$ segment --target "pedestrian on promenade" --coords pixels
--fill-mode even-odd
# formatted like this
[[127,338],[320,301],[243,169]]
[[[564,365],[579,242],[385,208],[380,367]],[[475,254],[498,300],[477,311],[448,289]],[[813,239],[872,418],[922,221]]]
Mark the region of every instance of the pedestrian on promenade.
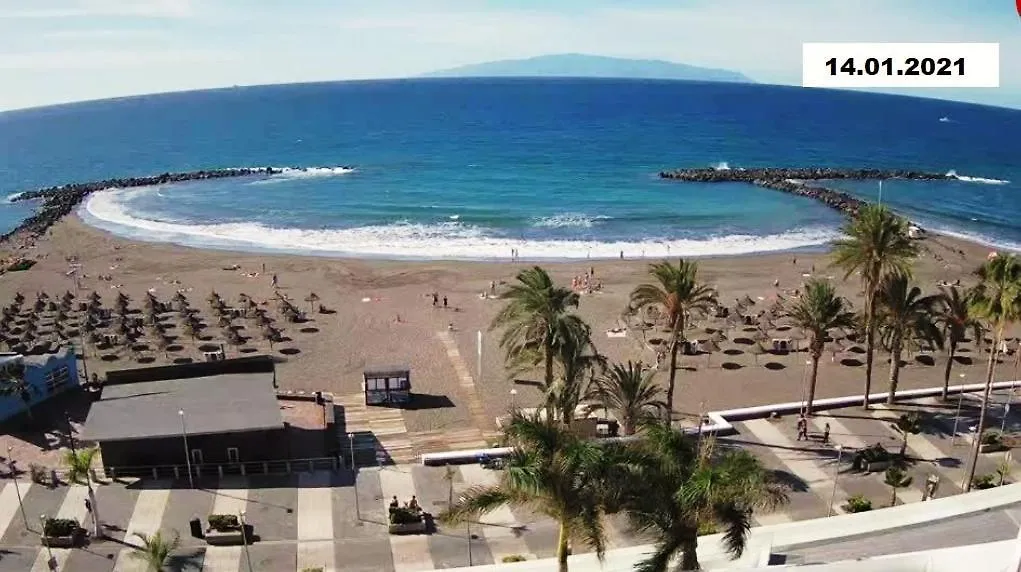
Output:
[[822,442],[825,446],[829,444],[830,430],[830,424],[826,421],[822,438]]
[[797,423],[797,441],[808,440],[807,425],[807,420],[803,412],[799,416]]

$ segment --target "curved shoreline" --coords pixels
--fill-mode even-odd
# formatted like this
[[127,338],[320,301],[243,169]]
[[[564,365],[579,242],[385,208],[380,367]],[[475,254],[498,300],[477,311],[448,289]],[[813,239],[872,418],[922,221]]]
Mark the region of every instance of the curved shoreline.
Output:
[[850,216],[855,216],[861,208],[869,203],[848,193],[817,185],[809,185],[804,181],[839,180],[955,180],[954,175],[905,170],[859,169],[815,168],[758,168],[734,170],[730,169],[696,168],[659,172],[659,178],[689,182],[709,183],[726,182],[742,182],[816,200]]
[[[660,172],[659,176],[664,179],[706,183],[721,182],[743,182],[817,200],[852,217],[867,202],[846,193],[807,183],[806,181],[834,179],[857,180],[907,179],[920,180],[949,180],[955,178],[951,175],[905,170],[809,168],[763,168],[734,170],[699,168]],[[283,168],[264,167],[260,168],[228,168],[176,173],[165,173],[151,176],[107,179],[100,181],[68,184],[23,192],[11,198],[11,202],[41,199],[43,203],[35,214],[25,219],[13,230],[0,236],[0,243],[5,243],[17,236],[30,240],[37,238],[64,217],[72,213],[94,192],[111,189],[124,189],[222,178],[280,174],[288,170]]]
[[0,243],[6,242],[12,237],[19,234],[27,234],[38,236],[45,233],[51,226],[70,213],[91,193],[102,190],[132,188],[192,181],[256,175],[271,175],[281,173],[282,169],[266,167],[264,168],[235,168],[204,170],[178,173],[165,173],[157,175],[142,177],[117,178],[91,182],[67,184],[18,193],[9,200],[13,203],[30,200],[43,199],[43,203],[38,212],[27,218],[11,231],[0,236]]

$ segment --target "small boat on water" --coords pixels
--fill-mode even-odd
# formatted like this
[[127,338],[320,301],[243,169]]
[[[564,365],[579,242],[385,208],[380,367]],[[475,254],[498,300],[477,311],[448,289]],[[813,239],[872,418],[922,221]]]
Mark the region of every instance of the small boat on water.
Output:
[[948,123],[946,122],[951,122],[950,118],[946,116],[939,118],[939,122]]

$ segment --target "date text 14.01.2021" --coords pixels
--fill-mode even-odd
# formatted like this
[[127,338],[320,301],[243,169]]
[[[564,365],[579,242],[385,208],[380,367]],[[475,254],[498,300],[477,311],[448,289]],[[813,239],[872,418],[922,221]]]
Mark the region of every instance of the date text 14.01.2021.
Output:
[[999,45],[971,43],[920,43],[910,44],[888,43],[807,43],[803,45],[803,86],[809,87],[999,87]]
[[892,75],[965,75],[965,58],[961,57],[954,60],[947,58],[924,58],[908,57],[902,62],[897,62],[889,57],[881,60],[876,58],[866,58],[862,61],[857,61],[853,58],[847,58],[841,61],[834,57],[826,61],[825,65],[832,76],[841,73],[853,75],[875,75],[879,74]]

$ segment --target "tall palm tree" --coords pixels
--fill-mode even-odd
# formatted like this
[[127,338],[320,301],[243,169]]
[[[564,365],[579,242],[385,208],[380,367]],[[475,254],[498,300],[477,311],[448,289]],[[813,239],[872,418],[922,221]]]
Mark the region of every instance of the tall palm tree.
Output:
[[643,371],[641,362],[629,361],[625,364],[617,363],[611,365],[605,373],[595,379],[589,397],[598,401],[606,409],[612,412],[620,424],[622,435],[633,435],[641,423],[662,416],[662,411],[668,406],[660,397],[663,390],[653,382],[657,370]]
[[591,328],[575,315],[570,314],[557,321],[559,331],[555,337],[555,380],[553,386],[545,388],[547,409],[551,407],[555,417],[566,426],[570,426],[576,410],[587,393],[592,377],[606,368],[606,358],[599,354],[591,340]]
[[680,555],[680,570],[698,570],[697,548],[699,529],[709,524],[724,531],[723,545],[735,558],[744,552],[754,510],[770,510],[787,502],[786,490],[749,452],[736,449],[715,452],[711,439],[703,439],[703,448],[697,445],[695,439],[664,424],[649,424],[644,430],[644,439],[634,445],[644,453],[638,475],[629,481],[630,486],[622,505],[626,515],[637,530],[653,537],[655,550],[652,555],[637,565],[635,569],[641,572],[666,572],[675,558]]
[[685,341],[684,333],[689,316],[695,312],[707,312],[710,307],[716,303],[716,292],[713,288],[698,281],[698,267],[696,262],[679,259],[676,266],[664,261],[650,265],[649,273],[657,282],[638,285],[630,294],[631,306],[637,309],[657,306],[665,317],[670,330],[670,365],[666,403],[668,407],[664,415],[667,420],[672,419],[677,366],[677,356],[680,345]]
[[[557,286],[547,272],[540,267],[536,266],[519,272],[516,278],[517,283],[510,286],[500,297],[507,302],[494,318],[489,329],[494,330],[500,328],[504,330],[499,343],[506,353],[506,359],[512,370],[519,371],[542,364],[545,388],[553,387],[555,382],[554,366],[557,341],[570,331],[573,337],[580,337],[580,333],[571,329],[583,323],[579,320],[566,319],[571,309],[579,306],[579,295],[569,289]],[[552,408],[547,412],[552,418]]]
[[606,537],[602,520],[611,492],[621,487],[611,485],[613,472],[620,466],[618,455],[623,454],[624,448],[602,445],[577,437],[562,426],[514,411],[504,434],[513,450],[495,486],[475,486],[465,491],[457,501],[440,515],[440,521],[453,524],[474,520],[480,515],[506,505],[523,506],[552,518],[559,526],[556,556],[561,572],[568,571],[569,542],[573,539],[590,545],[601,559],[605,551]]
[[813,278],[806,283],[804,293],[801,297],[792,299],[786,310],[793,322],[794,326],[800,328],[809,340],[808,347],[812,363],[811,376],[806,399],[805,412],[811,416],[816,390],[819,360],[823,354],[828,332],[833,329],[854,327],[854,316],[850,309],[850,304],[845,298],[838,296],[832,284],[827,281]]
[[898,386],[901,367],[901,357],[906,345],[922,341],[938,346],[943,346],[941,333],[934,320],[934,306],[939,302],[939,295],[923,296],[920,287],[910,285],[909,277],[901,272],[895,271],[886,275],[880,283],[875,302],[877,310],[876,321],[884,345],[890,352],[890,384],[887,403],[894,403]]
[[865,382],[863,407],[868,409],[871,387],[876,325],[876,296],[882,277],[893,270],[908,274],[912,263],[918,252],[918,246],[910,239],[908,222],[881,205],[866,205],[842,229],[846,237],[835,242],[833,250],[833,264],[845,270],[845,280],[856,273],[860,274],[860,280],[865,300],[864,310],[866,355]]
[[[1021,319],[1021,263],[1015,255],[997,254],[986,261],[976,272],[980,280],[979,284],[975,287],[971,301],[971,310],[977,318],[984,320],[993,334],[993,342],[990,348],[981,410],[975,434],[980,437],[983,432],[997,354],[1006,326]],[[972,444],[971,457],[966,478],[962,484],[962,489],[967,493],[971,488],[974,478],[981,439],[977,437]]]
[[942,330],[947,357],[947,361],[944,372],[944,381],[942,395],[943,401],[947,400],[952,368],[959,345],[971,335],[973,340],[980,341],[984,334],[984,329],[980,321],[971,310],[971,303],[972,291],[967,289],[962,291],[955,287],[944,287],[940,286],[939,303],[935,306],[936,314],[935,318]]
[[175,530],[173,537],[165,537],[160,530],[151,535],[140,532],[134,534],[143,544],[136,551],[131,553],[132,558],[142,561],[147,568],[147,572],[161,572],[167,564],[170,554],[180,546],[180,534]]

